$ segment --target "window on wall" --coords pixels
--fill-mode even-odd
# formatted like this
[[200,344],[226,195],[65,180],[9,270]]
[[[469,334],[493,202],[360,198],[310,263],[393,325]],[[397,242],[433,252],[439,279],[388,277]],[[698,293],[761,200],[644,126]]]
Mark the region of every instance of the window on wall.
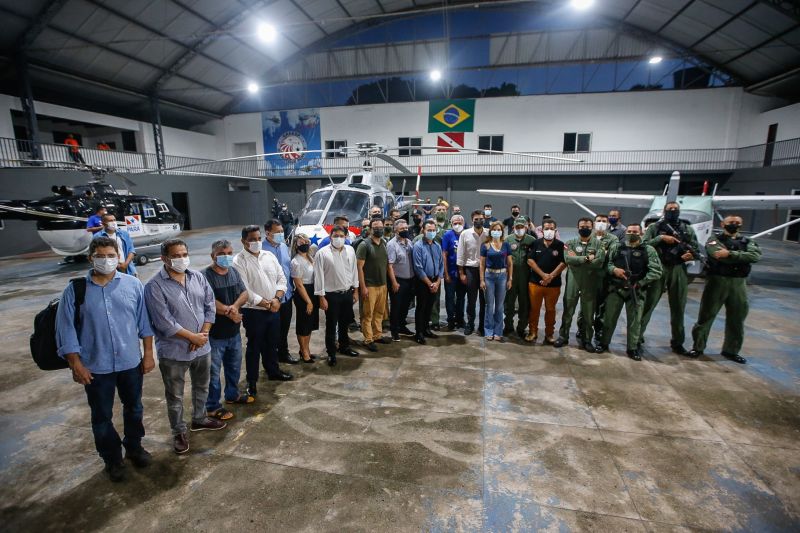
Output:
[[[504,147],[504,140],[503,135],[489,135],[485,136],[478,136],[478,148],[482,150],[503,151]],[[479,152],[477,153],[487,155],[485,152]]]
[[421,156],[421,149],[412,147],[421,147],[422,143],[422,137],[402,137],[398,139],[399,156]]
[[[337,150],[347,146],[347,140],[325,140],[325,150]],[[338,152],[326,152],[325,155],[326,158],[341,158],[346,157],[345,154]]]
[[592,133],[586,133],[570,132],[568,133],[564,133],[563,152],[567,153],[586,152],[591,152],[591,141]]

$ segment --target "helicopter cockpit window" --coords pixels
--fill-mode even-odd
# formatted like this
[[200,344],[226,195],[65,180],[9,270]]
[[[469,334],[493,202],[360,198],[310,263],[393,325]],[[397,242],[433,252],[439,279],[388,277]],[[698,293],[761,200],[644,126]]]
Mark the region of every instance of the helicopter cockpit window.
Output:
[[373,206],[383,208],[384,204],[383,196],[377,195],[373,197]]
[[156,216],[156,211],[152,204],[147,203],[143,203],[144,213],[144,217],[147,218],[155,218]]
[[141,215],[141,208],[139,203],[137,202],[130,202],[129,207],[131,214],[136,215]]
[[367,216],[369,205],[369,196],[365,193],[348,190],[337,190],[335,196],[322,224],[332,224],[336,215],[343,214],[347,216],[351,224],[357,224]]
[[310,225],[318,223],[325,208],[331,196],[332,192],[331,190],[325,190],[321,191],[316,191],[311,194],[308,199],[305,207],[299,218],[299,225]]
[[161,202],[160,202],[156,204],[158,208],[159,213],[168,213],[169,211],[169,209],[167,205]]

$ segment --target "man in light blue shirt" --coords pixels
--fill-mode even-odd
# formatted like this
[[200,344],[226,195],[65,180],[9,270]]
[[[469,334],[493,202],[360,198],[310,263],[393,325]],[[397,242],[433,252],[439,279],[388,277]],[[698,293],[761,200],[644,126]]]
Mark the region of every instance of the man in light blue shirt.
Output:
[[420,344],[426,344],[425,338],[438,338],[429,328],[429,320],[435,297],[438,297],[439,291],[444,273],[444,265],[441,246],[435,240],[438,233],[436,223],[431,219],[423,224],[423,238],[415,243],[413,247],[413,262],[416,279],[416,285],[417,307],[415,311],[415,321],[416,329],[415,340]]
[[[265,238],[262,249],[275,255],[284,272],[285,280],[291,280],[291,258],[289,250],[285,243],[284,230],[280,221],[273,219],[266,222],[264,226],[265,232]],[[278,361],[290,364],[297,364],[301,361],[299,357],[294,357],[290,354],[288,346],[288,337],[293,311],[292,297],[293,293],[293,284],[289,281],[285,292],[280,301],[280,330],[278,350]]]
[[[137,467],[144,467],[150,464],[152,456],[140,445],[144,434],[142,396],[143,375],[154,369],[153,336],[145,303],[142,284],[135,278],[117,271],[118,259],[116,241],[106,237],[99,237],[90,242],[89,255],[93,267],[84,280],[73,280],[63,292],[58,308],[56,322],[56,340],[59,356],[65,359],[71,368],[74,381],[84,386],[91,412],[92,428],[97,451],[106,464],[106,469],[112,481],[121,481],[125,478],[121,444],[126,449],[126,457]],[[120,439],[112,421],[115,389],[123,405],[124,441]],[[75,317],[76,284],[85,284],[84,303]],[[140,338],[144,345],[144,357],[140,347]]]
[[186,371],[190,374],[192,385],[192,399],[193,409],[191,431],[218,430],[226,427],[226,423],[207,416],[206,405],[210,376],[210,347],[208,335],[216,315],[213,291],[203,273],[188,269],[190,262],[187,244],[178,238],[165,240],[161,246],[161,254],[164,265],[145,285],[146,303],[156,337],[160,369],[165,388],[168,414],[173,436],[173,447],[176,454],[189,452],[187,426],[183,418],[183,398]]

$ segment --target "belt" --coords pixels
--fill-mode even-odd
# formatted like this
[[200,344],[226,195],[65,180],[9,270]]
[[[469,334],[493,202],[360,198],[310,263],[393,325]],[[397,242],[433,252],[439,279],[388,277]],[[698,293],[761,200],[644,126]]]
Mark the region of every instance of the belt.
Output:
[[496,269],[486,268],[485,270],[486,272],[497,273],[502,273],[506,272],[506,268]]
[[331,294],[345,294],[350,292],[350,289],[344,289],[346,290],[334,291],[326,291],[326,293]]

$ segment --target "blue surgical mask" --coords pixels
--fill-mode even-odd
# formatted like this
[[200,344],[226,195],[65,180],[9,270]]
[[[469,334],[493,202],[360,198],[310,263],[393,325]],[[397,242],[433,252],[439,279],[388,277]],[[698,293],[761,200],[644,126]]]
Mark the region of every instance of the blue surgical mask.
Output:
[[490,233],[491,237],[494,238],[499,238],[502,236],[503,232],[500,230],[492,230]]
[[428,240],[434,240],[436,236],[437,232],[435,231],[427,231],[426,230],[425,235]]
[[284,234],[282,233],[275,233],[277,234],[272,234],[272,239],[276,244],[280,244],[284,243]]
[[217,265],[222,268],[229,268],[233,265],[233,261],[234,257],[231,255],[219,254],[221,255],[216,256],[215,261]]

